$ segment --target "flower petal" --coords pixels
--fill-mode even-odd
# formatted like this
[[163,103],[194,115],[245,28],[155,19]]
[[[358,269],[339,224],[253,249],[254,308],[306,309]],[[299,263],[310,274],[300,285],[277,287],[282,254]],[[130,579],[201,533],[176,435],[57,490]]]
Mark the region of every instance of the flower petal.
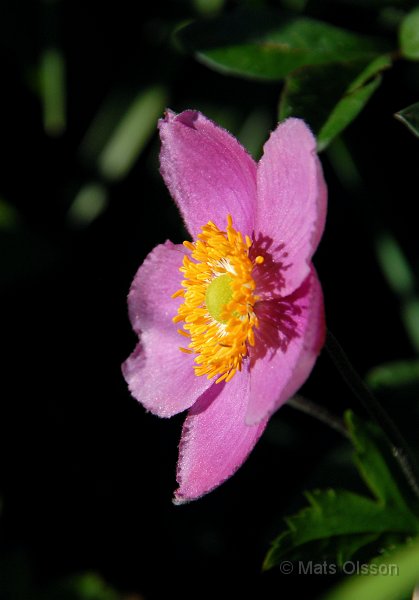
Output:
[[179,289],[182,278],[179,268],[187,250],[181,245],[175,245],[169,242],[158,246],[148,255],[135,276],[128,297],[130,319],[134,329],[140,337],[140,341],[135,350],[122,366],[122,370],[132,395],[150,411],[162,417],[169,417],[189,408],[196,400],[211,384],[207,379],[194,375],[194,355],[183,353],[178,347],[189,344],[177,331],[180,326],[172,321],[183,298],[171,298],[172,294]]
[[160,417],[170,417],[192,406],[195,402],[212,383],[205,378],[196,376],[193,369],[195,355],[182,353],[179,349],[182,341],[181,335],[154,328],[141,334],[141,340],[132,354],[122,365],[122,371],[131,393],[144,407]]
[[179,271],[184,256],[187,251],[183,245],[175,245],[169,241],[154,248],[148,255],[138,270],[132,283],[128,298],[129,315],[133,329],[138,333],[152,327],[158,327],[176,332],[179,326],[173,323],[172,319],[177,313],[178,306],[182,302],[182,298],[174,299],[170,297],[181,287],[182,275]]
[[264,146],[264,154],[259,163],[257,176],[258,188],[258,198],[256,222],[256,231],[273,242],[273,247],[277,249],[275,260],[283,264],[284,284],[282,295],[287,295],[296,290],[308,275],[310,268],[310,260],[320,240],[324,227],[326,215],[327,190],[323,177],[321,165],[316,153],[316,141],[311,132],[302,120],[291,118],[278,125]]
[[281,406],[298,390],[308,377],[324,343],[325,328],[322,291],[316,274],[313,268],[311,274],[297,291],[287,298],[277,301],[263,302],[257,308],[260,327],[256,332],[255,350],[250,359],[250,394],[246,417],[246,423],[251,424],[262,422]]
[[266,425],[267,419],[254,427],[244,424],[249,392],[249,375],[246,370],[234,376],[229,383],[213,384],[190,410],[184,425],[180,444],[177,477],[179,487],[175,493],[174,504],[181,504],[198,498],[215,488],[232,475],[243,463],[261,435]]
[[256,163],[233,136],[197,111],[187,110],[177,115],[169,110],[159,124],[162,147],[160,156],[161,172],[166,184],[178,206],[188,229],[194,240],[200,232],[201,227],[211,220],[221,229],[225,228],[227,215],[231,214],[235,228],[249,236],[253,233],[256,198]]

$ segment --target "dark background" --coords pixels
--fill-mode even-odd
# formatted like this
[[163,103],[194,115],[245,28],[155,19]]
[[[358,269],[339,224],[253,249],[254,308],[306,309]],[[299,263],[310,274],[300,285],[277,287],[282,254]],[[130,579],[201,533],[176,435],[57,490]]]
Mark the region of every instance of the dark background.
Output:
[[[198,3],[160,0],[141,5],[139,15],[137,3],[3,1],[0,18],[2,81],[0,100],[0,131],[3,156],[0,165],[0,197],[13,212],[12,223],[0,229],[2,382],[0,447],[1,549],[1,598],[36,598],[58,580],[91,570],[118,590],[151,598],[197,598],[228,595],[222,582],[225,577],[236,597],[273,598],[289,585],[295,595],[315,596],[334,583],[334,578],[284,577],[276,570],[262,574],[261,565],[269,544],[285,524],[282,519],[304,503],[302,491],[315,486],[343,486],[364,489],[347,459],[351,449],[333,430],[287,406],[272,418],[269,428],[246,463],[233,478],[202,500],[177,508],[171,504],[182,415],[166,421],[148,414],[129,394],[119,368],[136,343],[127,318],[126,296],[135,271],[151,248],[167,239],[180,243],[186,236],[180,219],[158,172],[159,139],[153,134],[126,176],[116,181],[101,181],[108,194],[108,204],[94,220],[76,225],[67,218],[77,190],[84,184],[102,179],[96,165],[81,159],[79,148],[104,100],[115,90],[129,96],[148,85],[162,82],[168,90],[168,106],[177,112],[192,107],[222,121],[235,133],[256,106],[267,122],[261,141],[275,125],[280,84],[246,81],[216,74],[176,49],[170,31],[184,20],[201,16]],[[381,362],[414,357],[415,350],[401,317],[401,298],[389,287],[379,267],[374,248],[376,237],[385,228],[397,239],[414,273],[418,272],[416,203],[419,143],[392,115],[419,98],[419,69],[400,60],[384,77],[383,83],[362,114],[346,132],[345,139],[361,179],[345,186],[330,152],[321,156],[329,189],[330,205],[326,233],[314,260],[325,292],[327,322],[362,375]],[[42,50],[50,43],[62,49],[66,65],[66,126],[57,136],[43,127],[42,101],[34,83]],[[324,351],[302,392],[339,415],[348,407],[363,413]],[[374,10],[344,2],[312,3],[312,12],[333,23],[357,30],[375,29]],[[415,436],[406,406],[387,398],[388,408],[408,437]]]

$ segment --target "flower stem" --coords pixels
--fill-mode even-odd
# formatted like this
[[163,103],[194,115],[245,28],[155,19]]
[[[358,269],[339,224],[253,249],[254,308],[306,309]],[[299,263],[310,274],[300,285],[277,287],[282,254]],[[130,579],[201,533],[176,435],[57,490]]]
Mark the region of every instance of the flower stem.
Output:
[[349,435],[344,423],[343,420],[329,412],[328,410],[309,399],[300,395],[294,395],[286,404],[296,409],[315,418],[327,425],[348,439]]
[[348,386],[358,398],[370,415],[381,428],[394,456],[398,463],[410,487],[417,498],[419,499],[419,473],[417,465],[405,440],[397,427],[388,414],[361,378],[352,365],[343,349],[332,333],[328,329],[326,341],[326,350]]

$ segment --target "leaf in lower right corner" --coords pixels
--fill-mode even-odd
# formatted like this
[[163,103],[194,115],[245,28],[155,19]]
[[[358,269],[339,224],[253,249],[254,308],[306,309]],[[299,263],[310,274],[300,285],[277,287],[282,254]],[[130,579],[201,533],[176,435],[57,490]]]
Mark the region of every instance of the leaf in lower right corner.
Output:
[[315,556],[318,561],[332,560],[338,564],[342,564],[349,559],[364,546],[371,544],[387,532],[393,532],[400,535],[402,540],[410,536],[412,529],[411,516],[396,508],[392,508],[361,495],[345,490],[334,490],[318,490],[305,494],[310,504],[298,513],[285,519],[288,528],[275,539],[264,561],[264,569],[269,569],[280,563],[285,558],[292,560],[310,560]]
[[380,430],[368,422],[364,422],[349,411],[345,414],[345,420],[354,449],[354,462],[371,496],[357,494],[348,490],[316,490],[305,494],[309,504],[298,513],[285,519],[286,527],[274,541],[264,561],[264,569],[269,569],[277,565],[285,558],[289,560],[311,560],[322,561],[327,560],[340,565],[365,549],[366,561],[378,555],[388,548],[404,544],[410,538],[419,533],[419,518],[405,495],[399,479],[395,462],[382,446],[384,441]]

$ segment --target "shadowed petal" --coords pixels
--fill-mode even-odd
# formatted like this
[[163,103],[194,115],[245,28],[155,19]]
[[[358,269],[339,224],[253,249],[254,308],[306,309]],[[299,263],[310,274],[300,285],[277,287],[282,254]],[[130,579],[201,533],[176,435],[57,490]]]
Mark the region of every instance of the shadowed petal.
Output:
[[231,213],[235,228],[249,236],[253,233],[256,196],[256,164],[246,151],[233,136],[197,111],[188,110],[177,115],[169,110],[159,124],[162,147],[160,158],[162,175],[184,219],[186,226],[194,239],[200,233],[201,227],[211,220],[221,229],[225,228],[227,215]]
[[196,499],[215,488],[232,475],[243,463],[261,435],[266,425],[266,420],[255,426],[246,426],[245,419],[249,390],[249,376],[246,370],[234,376],[231,382],[212,385],[190,410],[184,425],[180,444],[177,477],[179,487],[175,494],[174,503],[179,504]]
[[192,406],[197,399],[212,383],[205,378],[196,376],[193,369],[194,361],[194,355],[182,353],[179,348],[183,340],[178,333],[171,334],[154,328],[144,332],[141,336],[141,340],[134,351],[122,366],[122,371],[132,395],[148,410],[161,417],[170,417]]
[[256,232],[273,241],[272,251],[276,249],[275,260],[282,264],[284,277],[282,296],[288,295],[296,290],[308,275],[310,268],[310,260],[318,244],[324,228],[326,213],[327,189],[324,181],[320,162],[317,156],[315,138],[302,120],[290,118],[278,126],[264,146],[264,154],[259,162],[257,175],[258,197],[256,224]]
[[311,274],[299,289],[290,296],[279,301],[261,302],[257,309],[260,326],[256,333],[255,349],[250,358],[250,371],[251,375],[249,404],[247,409],[246,422],[252,424],[260,422],[267,418],[283,404],[298,390],[308,377],[312,369],[324,342],[325,328],[322,291],[315,272],[313,268]]
[[[169,241],[167,242],[154,248],[148,255],[138,270],[132,283],[128,297],[129,316],[133,329],[137,334],[152,327],[160,327],[175,332],[180,327],[172,322],[172,318],[177,314],[178,306],[183,302],[182,298],[170,298],[181,287],[182,275],[179,270],[184,256],[187,251],[183,245],[175,245]],[[182,338],[178,337],[179,343]]]

